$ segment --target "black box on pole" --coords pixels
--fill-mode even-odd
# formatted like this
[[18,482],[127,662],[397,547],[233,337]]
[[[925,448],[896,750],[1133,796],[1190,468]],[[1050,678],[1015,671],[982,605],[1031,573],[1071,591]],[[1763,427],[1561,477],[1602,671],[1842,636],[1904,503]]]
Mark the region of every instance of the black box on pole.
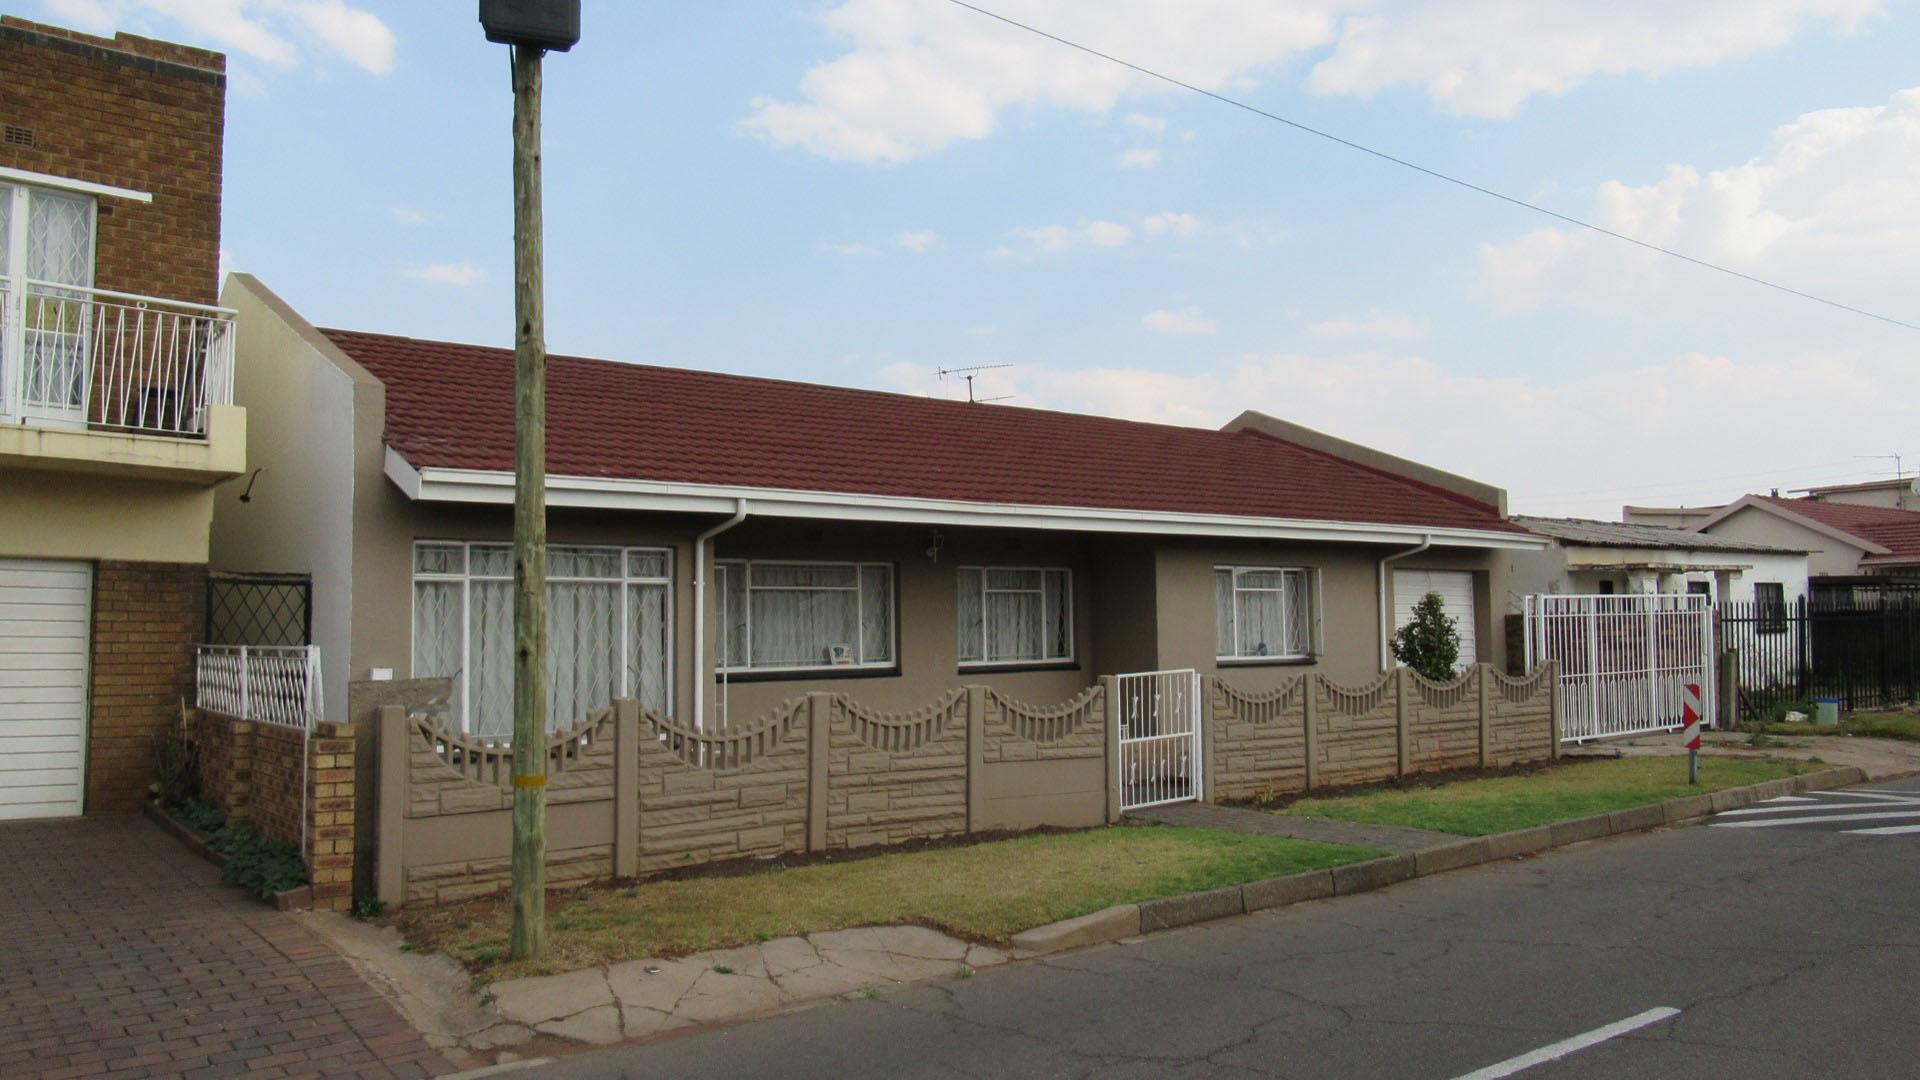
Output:
[[498,43],[528,46],[554,51],[568,51],[580,38],[580,0],[479,0],[479,15],[487,40]]

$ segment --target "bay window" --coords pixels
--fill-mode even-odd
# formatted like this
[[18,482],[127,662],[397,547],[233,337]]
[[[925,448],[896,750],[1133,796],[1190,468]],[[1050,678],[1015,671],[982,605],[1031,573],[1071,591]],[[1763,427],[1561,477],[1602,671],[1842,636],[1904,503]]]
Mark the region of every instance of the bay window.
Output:
[[1074,654],[1070,571],[1063,569],[991,567],[960,567],[958,578],[958,656],[962,666],[1072,661]]
[[1316,617],[1317,576],[1309,569],[1278,567],[1224,567],[1215,567],[1217,660],[1308,659],[1316,652],[1318,632]]
[[717,614],[716,669],[725,672],[833,670],[843,668],[889,668],[896,663],[892,565],[884,564],[730,560],[715,562],[715,586]]
[[[617,697],[633,697],[649,708],[668,713],[671,706],[671,552],[663,549],[550,545],[548,551],[546,672],[549,731],[571,726]],[[513,706],[513,568],[511,544],[423,541],[415,545],[412,671],[416,677],[443,676],[454,679],[451,721],[466,733],[494,738],[511,736]]]

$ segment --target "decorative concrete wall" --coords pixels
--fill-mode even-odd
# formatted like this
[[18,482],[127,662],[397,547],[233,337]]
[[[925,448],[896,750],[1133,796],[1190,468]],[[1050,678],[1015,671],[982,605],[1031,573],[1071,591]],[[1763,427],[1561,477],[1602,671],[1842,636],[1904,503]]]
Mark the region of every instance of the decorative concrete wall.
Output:
[[[625,700],[548,740],[548,883],[631,877],[740,858],[879,846],[998,828],[1095,825],[1108,820],[1106,687],[1101,684],[1052,709],[1023,705],[981,687],[964,687],[910,713],[880,713],[838,694],[811,694],[784,701],[754,722],[715,735],[696,732]],[[437,706],[377,705],[374,891],[388,903],[441,904],[497,891],[510,878],[511,793],[510,750],[447,731]]]
[[1316,674],[1302,674],[1272,689],[1252,693],[1215,678],[1208,689],[1208,797],[1215,800],[1262,798],[1320,788],[1377,782],[1415,773],[1498,766],[1549,759],[1557,753],[1558,670],[1547,664],[1527,678],[1513,679],[1482,663],[1449,683],[1435,683],[1401,667],[1362,687],[1344,687]]

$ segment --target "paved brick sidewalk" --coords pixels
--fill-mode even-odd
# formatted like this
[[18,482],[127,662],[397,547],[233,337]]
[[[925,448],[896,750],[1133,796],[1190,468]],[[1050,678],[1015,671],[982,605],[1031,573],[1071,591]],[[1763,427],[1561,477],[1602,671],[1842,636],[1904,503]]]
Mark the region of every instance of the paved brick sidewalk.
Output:
[[51,822],[0,823],[0,1075],[10,1078],[206,1076],[310,1076],[417,1077],[450,1071],[448,1066],[344,960],[288,917],[219,882],[217,871],[140,817],[114,817]]
[[1394,853],[1409,853],[1460,842],[1461,836],[1401,826],[1352,823],[1333,819],[1288,816],[1241,807],[1193,803],[1179,803],[1130,812],[1130,816],[1171,824],[1350,845]]

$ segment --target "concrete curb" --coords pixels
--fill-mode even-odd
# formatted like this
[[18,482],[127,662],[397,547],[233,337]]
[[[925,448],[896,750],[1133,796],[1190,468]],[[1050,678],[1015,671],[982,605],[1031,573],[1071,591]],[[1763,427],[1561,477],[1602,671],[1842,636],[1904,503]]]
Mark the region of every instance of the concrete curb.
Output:
[[1856,766],[1841,766],[1792,777],[1482,837],[1474,837],[1424,850],[1198,892],[1113,907],[1092,914],[1023,931],[1011,939],[1020,954],[1033,955],[1106,942],[1311,900],[1370,891],[1406,880],[1525,855],[1608,836],[1647,831],[1791,793],[1843,787],[1866,782],[1865,772]]

